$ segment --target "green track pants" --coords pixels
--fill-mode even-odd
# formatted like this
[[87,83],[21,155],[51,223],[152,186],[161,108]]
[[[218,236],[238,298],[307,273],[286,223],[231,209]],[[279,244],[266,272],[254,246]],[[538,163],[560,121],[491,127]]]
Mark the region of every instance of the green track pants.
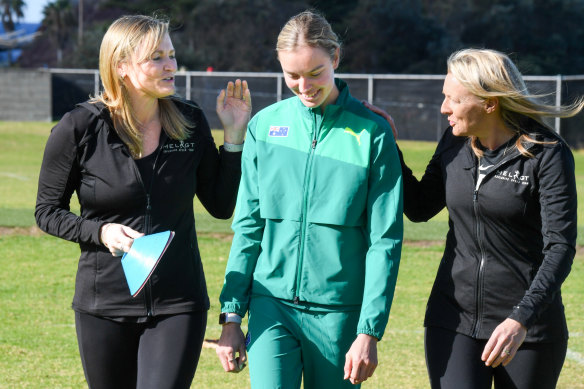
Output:
[[304,389],[359,388],[361,385],[353,385],[347,380],[343,380],[344,374],[345,355],[356,337],[356,330],[359,317],[359,310],[333,310],[328,307],[317,307],[305,304],[295,305],[272,297],[253,296],[250,303],[248,328],[249,342],[248,347],[251,385],[252,389],[300,389],[302,377],[304,381]]

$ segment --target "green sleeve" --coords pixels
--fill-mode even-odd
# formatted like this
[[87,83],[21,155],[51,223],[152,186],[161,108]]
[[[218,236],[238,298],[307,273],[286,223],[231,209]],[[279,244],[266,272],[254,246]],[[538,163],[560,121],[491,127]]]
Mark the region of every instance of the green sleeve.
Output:
[[248,308],[253,273],[261,248],[260,248],[265,222],[260,216],[260,211],[258,189],[256,142],[255,126],[256,120],[252,119],[249,124],[242,156],[242,174],[238,194],[235,213],[232,225],[234,235],[225,275],[223,288],[220,297],[221,311],[236,313],[244,317]]
[[372,146],[367,207],[367,229],[369,240],[369,247],[366,258],[365,282],[363,299],[357,331],[381,339],[386,327],[394,293],[400,260],[403,235],[403,208],[401,167],[395,142],[389,128],[379,128],[379,132],[372,140]]

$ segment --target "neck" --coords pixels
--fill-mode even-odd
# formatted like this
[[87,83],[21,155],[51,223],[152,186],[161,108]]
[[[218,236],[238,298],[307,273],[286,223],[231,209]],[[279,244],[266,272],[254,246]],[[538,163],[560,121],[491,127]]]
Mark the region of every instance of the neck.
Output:
[[507,127],[502,121],[497,125],[492,127],[488,134],[484,136],[479,136],[478,138],[481,144],[486,148],[491,150],[495,150],[499,147],[507,142],[514,136],[514,132]]
[[159,122],[159,106],[158,99],[148,98],[150,99],[132,99],[132,107],[134,111],[136,118],[139,122],[143,128],[148,127],[155,122]]

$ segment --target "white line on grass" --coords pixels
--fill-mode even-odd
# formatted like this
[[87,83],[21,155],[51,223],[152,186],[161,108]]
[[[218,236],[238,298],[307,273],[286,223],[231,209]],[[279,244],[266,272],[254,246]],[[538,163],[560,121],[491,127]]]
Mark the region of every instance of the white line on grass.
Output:
[[568,349],[567,352],[566,357],[571,360],[581,365],[584,365],[584,356],[581,354],[572,350]]
[[28,181],[29,179],[28,177],[7,172],[0,172],[0,176],[2,176],[16,179],[22,181]]

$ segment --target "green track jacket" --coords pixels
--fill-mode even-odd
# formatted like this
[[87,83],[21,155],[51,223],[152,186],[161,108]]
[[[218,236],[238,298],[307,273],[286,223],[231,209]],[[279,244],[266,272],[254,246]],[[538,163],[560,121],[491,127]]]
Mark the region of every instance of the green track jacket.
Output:
[[327,106],[323,116],[319,107],[314,109],[305,107],[298,97],[292,97],[263,109],[250,121],[242,158],[242,175],[233,224],[234,236],[226,271],[225,282],[220,298],[223,312],[233,312],[245,316],[251,295],[263,295],[291,301],[324,305],[334,309],[361,309],[357,332],[371,335],[381,339],[387,323],[398,271],[403,233],[401,167],[391,129],[385,120],[369,111],[357,100],[350,95],[346,83],[336,79],[340,94],[336,102]]

